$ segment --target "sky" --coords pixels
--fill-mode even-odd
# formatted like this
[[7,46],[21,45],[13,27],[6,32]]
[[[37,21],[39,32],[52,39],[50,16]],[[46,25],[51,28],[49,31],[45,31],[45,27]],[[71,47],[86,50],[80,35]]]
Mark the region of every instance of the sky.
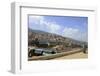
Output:
[[29,15],[29,23],[28,27],[35,30],[39,30],[51,33],[54,33],[62,36],[71,38],[76,40],[83,41],[87,42],[88,40],[88,17],[71,16],[40,16],[36,15],[38,16],[34,15]]

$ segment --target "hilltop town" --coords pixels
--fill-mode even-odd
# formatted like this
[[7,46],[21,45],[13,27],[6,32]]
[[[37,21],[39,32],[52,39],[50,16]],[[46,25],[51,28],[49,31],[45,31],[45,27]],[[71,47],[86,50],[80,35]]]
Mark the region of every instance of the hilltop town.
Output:
[[[55,34],[46,32],[37,30],[35,30],[28,28],[28,46],[33,46],[45,48],[47,47],[48,49],[48,47],[51,48],[57,48],[55,49],[59,52],[62,52],[66,50],[66,51],[71,49],[72,48],[82,47],[80,46],[85,42],[81,42],[70,38],[68,38]],[[41,44],[45,45],[43,46],[39,44]],[[52,47],[49,47],[50,46]]]

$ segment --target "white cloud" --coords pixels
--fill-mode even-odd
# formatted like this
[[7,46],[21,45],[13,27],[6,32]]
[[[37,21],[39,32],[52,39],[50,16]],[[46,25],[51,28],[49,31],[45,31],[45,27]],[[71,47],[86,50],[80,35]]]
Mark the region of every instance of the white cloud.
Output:
[[48,32],[54,33],[58,33],[56,32],[59,31],[60,27],[61,29],[60,25],[59,25],[54,22],[49,22],[42,16],[30,16],[30,21],[31,25],[32,23],[36,24],[36,26],[32,25],[32,28],[39,30],[44,30]]
[[28,20],[32,23],[38,24],[45,19],[44,18],[43,16],[29,16],[30,20]]
[[62,35],[66,37],[67,37],[81,41],[87,41],[87,36],[88,38],[87,32],[81,32],[80,30],[73,28],[67,28],[67,27],[63,30]]
[[75,36],[78,35],[79,31],[78,29],[68,28],[67,27],[63,29],[65,30],[62,31],[62,35],[68,37],[73,38],[77,37]]
[[45,26],[48,30],[49,32],[53,33],[57,33],[61,28],[61,26],[53,22],[44,22]]

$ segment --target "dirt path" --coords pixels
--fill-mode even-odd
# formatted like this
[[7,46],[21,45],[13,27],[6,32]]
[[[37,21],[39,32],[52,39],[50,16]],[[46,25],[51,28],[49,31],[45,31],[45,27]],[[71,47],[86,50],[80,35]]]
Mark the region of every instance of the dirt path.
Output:
[[84,58],[88,58],[88,54],[84,54],[83,52],[78,52],[80,53],[77,53],[65,56],[57,58],[53,59],[55,60],[62,59],[79,59]]

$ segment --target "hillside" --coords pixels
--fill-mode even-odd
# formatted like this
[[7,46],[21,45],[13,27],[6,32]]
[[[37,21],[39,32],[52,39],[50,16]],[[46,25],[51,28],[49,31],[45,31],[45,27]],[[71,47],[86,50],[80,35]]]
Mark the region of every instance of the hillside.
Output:
[[38,39],[40,41],[44,41],[42,40],[47,41],[51,42],[49,41],[54,42],[60,42],[68,44],[71,43],[80,45],[80,44],[84,43],[88,44],[85,42],[78,41],[70,38],[65,37],[55,34],[42,31],[39,30],[35,30],[28,28],[28,39],[29,45],[32,41],[33,40]]

